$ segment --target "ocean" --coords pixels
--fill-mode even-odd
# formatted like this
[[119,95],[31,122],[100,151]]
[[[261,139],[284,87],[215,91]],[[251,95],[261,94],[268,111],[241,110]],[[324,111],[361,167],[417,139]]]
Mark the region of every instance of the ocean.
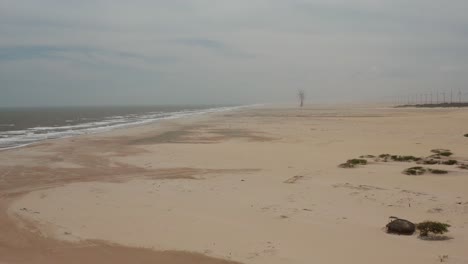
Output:
[[104,107],[47,107],[25,108],[0,108],[0,150],[25,146],[39,141],[107,131],[114,129],[156,122],[160,120],[171,119],[193,115],[232,110],[240,107],[238,106],[118,106],[106,106]]

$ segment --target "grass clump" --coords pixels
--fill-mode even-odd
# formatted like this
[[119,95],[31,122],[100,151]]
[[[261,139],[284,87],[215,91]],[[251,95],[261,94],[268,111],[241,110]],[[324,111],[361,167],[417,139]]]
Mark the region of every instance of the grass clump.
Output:
[[440,155],[448,157],[449,156],[453,155],[453,153],[449,151],[445,151],[447,152],[443,152],[439,153]]
[[355,168],[356,166],[352,164],[348,163],[343,163],[338,166],[341,168]]
[[427,158],[429,159],[425,159],[420,162],[420,163],[424,164],[429,165],[439,164],[439,161],[431,158]]
[[360,158],[375,158],[375,156],[373,155],[364,155],[360,156]]
[[393,155],[390,158],[394,161],[403,162],[407,162],[418,161],[422,159],[417,157],[405,155],[404,156],[398,155]]
[[426,158],[422,160],[417,163],[429,165],[441,164],[446,165],[454,165],[458,163],[458,161],[456,160],[451,160],[453,159],[447,160],[438,160],[430,158]]
[[365,165],[367,164],[367,160],[363,159],[351,159],[344,163],[339,165],[339,167],[344,168],[354,168],[358,165]]
[[404,174],[409,175],[420,175],[424,174],[427,170],[425,168],[418,166],[414,167],[412,167],[407,169],[403,171]]
[[468,137],[468,134],[465,134],[464,137]]
[[438,154],[438,155],[447,157],[453,155],[453,154],[450,150],[444,149],[434,149],[430,151],[437,154]]
[[367,164],[367,160],[363,159],[351,159],[346,162],[349,163],[356,165],[365,165]]
[[441,164],[448,165],[454,165],[458,163],[457,160],[445,160],[447,161],[442,161]]
[[458,168],[468,170],[468,164],[460,164],[458,167]]
[[443,234],[447,232],[450,225],[446,223],[443,223],[435,221],[426,221],[419,223],[415,226],[419,232],[421,237],[425,237],[429,236],[429,232],[436,235]]
[[421,175],[427,173],[425,172],[429,172],[433,174],[446,174],[449,172],[445,170],[425,168],[420,166],[415,166],[417,167],[412,167],[407,169],[403,171],[404,174],[409,175]]
[[379,161],[386,162],[390,159],[391,155],[389,154],[380,154],[376,159],[375,157],[375,161]]
[[392,161],[399,162],[413,162],[420,161],[421,159],[421,158],[409,155],[398,155],[384,154],[380,154],[377,159],[378,160],[386,162],[390,160]]
[[429,171],[433,174],[447,174],[448,172],[449,171],[437,169],[429,169]]

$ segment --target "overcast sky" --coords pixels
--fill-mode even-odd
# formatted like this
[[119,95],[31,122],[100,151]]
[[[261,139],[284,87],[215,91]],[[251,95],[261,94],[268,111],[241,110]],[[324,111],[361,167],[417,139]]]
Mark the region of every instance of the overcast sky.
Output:
[[286,102],[295,100],[297,89],[305,89],[309,101],[323,102],[390,98],[452,89],[468,91],[468,0],[205,0],[40,0],[0,0],[0,106],[132,104],[168,104],[191,103],[195,104],[232,103]]

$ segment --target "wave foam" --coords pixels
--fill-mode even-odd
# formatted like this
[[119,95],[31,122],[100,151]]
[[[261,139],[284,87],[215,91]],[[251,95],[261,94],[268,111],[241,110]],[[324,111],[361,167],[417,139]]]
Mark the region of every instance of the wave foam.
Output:
[[248,106],[236,106],[234,107],[225,107],[211,108],[200,110],[186,110],[174,112],[151,112],[140,115],[135,114],[114,116],[108,117],[100,121],[87,122],[75,125],[71,125],[46,127],[35,127],[22,130],[16,130],[0,132],[0,150],[16,148],[26,146],[36,142],[45,140],[69,137],[86,134],[100,133],[120,128],[147,124],[163,120],[175,119],[189,116],[236,110]]

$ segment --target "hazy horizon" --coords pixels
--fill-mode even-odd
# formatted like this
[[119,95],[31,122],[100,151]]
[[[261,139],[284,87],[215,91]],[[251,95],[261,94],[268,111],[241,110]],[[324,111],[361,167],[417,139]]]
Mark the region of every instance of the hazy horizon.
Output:
[[320,102],[382,101],[431,94],[454,91],[454,97],[461,91],[464,99],[468,99],[468,17],[465,13],[468,2],[459,0],[444,2],[432,0],[383,0],[379,1],[363,0],[293,0],[289,1],[269,0],[234,1],[220,0],[176,0],[158,1],[140,0],[129,2],[120,0],[72,1],[63,0],[25,1],[0,0],[0,107],[29,106],[143,105],[227,105],[294,102],[298,88],[306,91],[307,103]]
[[113,108],[117,107],[124,108],[133,108],[156,107],[215,107],[248,106],[252,106],[257,104],[205,104],[201,103],[197,104],[187,104],[175,103],[143,104],[133,103],[135,104],[116,103],[112,103],[107,104],[105,103],[93,104],[65,104],[61,105],[57,104],[39,105],[28,105],[0,106],[0,110],[2,109],[25,108],[33,108],[31,109],[38,108],[84,108],[88,107],[97,108]]

